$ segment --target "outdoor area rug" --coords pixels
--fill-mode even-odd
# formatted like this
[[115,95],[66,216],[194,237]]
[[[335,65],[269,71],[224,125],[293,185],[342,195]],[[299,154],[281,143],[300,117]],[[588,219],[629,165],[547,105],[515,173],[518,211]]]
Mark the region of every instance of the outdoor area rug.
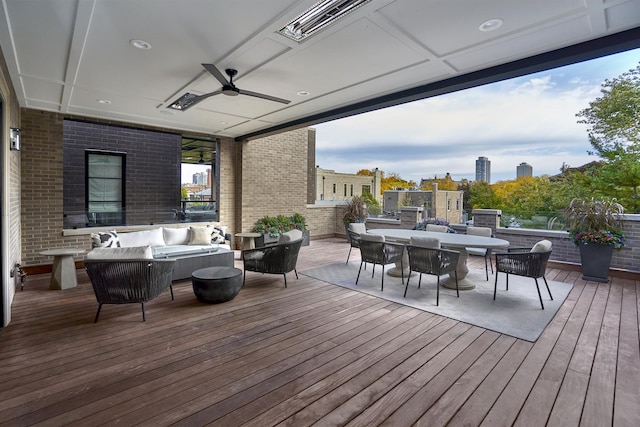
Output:
[[[455,297],[457,291],[441,287],[440,292],[440,304],[436,307],[436,276],[423,274],[421,288],[417,288],[419,275],[415,273],[411,278],[406,298],[403,297],[405,286],[401,284],[401,278],[389,276],[386,272],[392,265],[386,267],[385,272],[384,291],[380,292],[382,268],[376,265],[375,276],[371,278],[372,265],[367,265],[367,271],[363,268],[357,287],[355,283],[360,263],[338,263],[304,271],[299,273],[313,278],[408,306],[488,329],[532,342],[538,338],[564,301],[572,288],[571,284],[547,280],[554,300],[550,300],[542,279],[539,282],[545,308],[541,310],[534,279],[509,275],[509,291],[505,290],[505,275],[500,273],[496,301],[492,300],[495,276],[490,275],[487,282],[484,270],[470,269],[467,279],[472,278],[477,287],[472,290],[460,291],[460,298]],[[442,282],[447,276],[441,276]]]

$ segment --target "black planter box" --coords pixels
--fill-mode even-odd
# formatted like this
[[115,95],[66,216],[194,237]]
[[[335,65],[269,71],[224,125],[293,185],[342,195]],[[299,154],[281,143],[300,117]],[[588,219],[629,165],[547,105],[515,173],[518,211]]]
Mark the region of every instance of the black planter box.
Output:
[[583,280],[596,281],[596,282],[607,283],[608,279],[610,263],[613,251],[613,246],[594,243],[588,243],[579,245],[582,266]]

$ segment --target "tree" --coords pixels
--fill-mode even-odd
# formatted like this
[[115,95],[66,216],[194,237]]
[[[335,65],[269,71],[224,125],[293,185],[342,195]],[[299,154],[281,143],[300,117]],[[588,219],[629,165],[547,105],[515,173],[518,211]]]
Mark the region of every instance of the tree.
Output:
[[364,169],[362,169],[358,171],[357,170],[356,175],[369,176],[373,176],[373,174],[372,170]]
[[499,209],[497,206],[499,202],[489,182],[479,181],[473,183],[470,188],[470,198],[469,203],[472,209],[480,208]]
[[625,206],[628,211],[640,212],[640,202],[638,198],[638,188],[640,184],[640,65],[616,78],[603,82],[601,90],[602,95],[591,102],[587,108],[579,112],[576,116],[582,118],[577,122],[588,125],[588,137],[593,150],[588,153],[602,157],[603,163],[594,182],[601,188],[611,192],[605,196],[615,197]]
[[414,181],[407,181],[401,178],[399,174],[395,172],[392,172],[387,175],[386,176],[383,171],[381,181],[381,188],[382,192],[389,190],[394,190],[398,188],[403,188],[407,189],[410,188],[414,188],[416,185]]

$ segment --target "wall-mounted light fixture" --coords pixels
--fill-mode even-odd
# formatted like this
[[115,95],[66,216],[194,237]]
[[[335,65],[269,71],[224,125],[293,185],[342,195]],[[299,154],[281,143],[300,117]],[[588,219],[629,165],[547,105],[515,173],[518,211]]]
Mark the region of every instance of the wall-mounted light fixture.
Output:
[[19,151],[20,149],[20,129],[18,128],[10,128],[10,149],[12,150]]

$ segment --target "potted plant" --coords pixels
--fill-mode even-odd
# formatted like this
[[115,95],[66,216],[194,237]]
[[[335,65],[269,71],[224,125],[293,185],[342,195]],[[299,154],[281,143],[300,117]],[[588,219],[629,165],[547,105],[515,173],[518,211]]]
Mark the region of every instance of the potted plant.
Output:
[[265,216],[257,220],[252,230],[253,232],[262,234],[256,240],[256,245],[259,247],[266,245],[273,244],[277,242],[281,234],[293,229],[298,229],[303,232],[303,246],[309,245],[309,232],[307,228],[305,217],[298,213],[288,216],[284,215],[272,216]]
[[346,208],[345,212],[343,216],[343,222],[345,226],[345,233],[349,241],[348,227],[350,223],[364,223],[368,217],[366,201],[363,196],[355,196],[347,201]]
[[611,258],[614,249],[618,249],[624,246],[625,240],[621,219],[625,209],[614,200],[581,199],[577,198],[571,201],[565,213],[571,239],[579,247],[583,274],[583,279],[605,283],[608,282],[608,276]]
[[442,225],[447,226],[447,233],[457,233],[456,230],[451,227],[449,221],[444,220],[439,218],[426,218],[416,224],[416,226],[412,229],[417,230],[423,230],[423,231],[427,230],[427,224]]

